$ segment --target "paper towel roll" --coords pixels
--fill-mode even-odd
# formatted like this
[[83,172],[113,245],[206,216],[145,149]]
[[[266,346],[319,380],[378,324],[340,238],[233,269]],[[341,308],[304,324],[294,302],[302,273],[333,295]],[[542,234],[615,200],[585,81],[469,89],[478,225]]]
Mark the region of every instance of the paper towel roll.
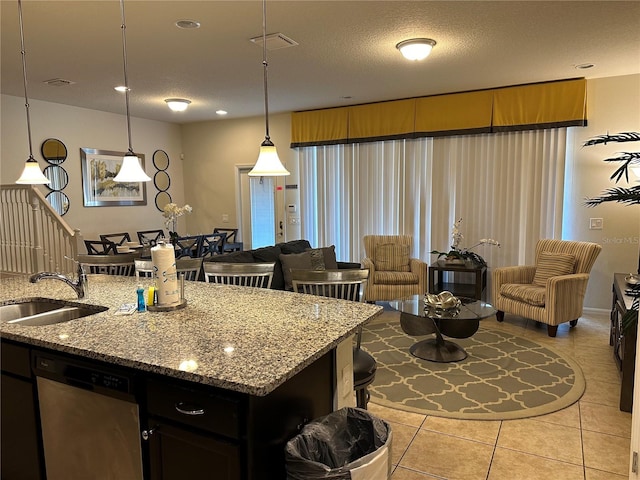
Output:
[[173,245],[167,244],[159,244],[151,248],[152,261],[154,266],[154,276],[156,279],[156,287],[157,291],[158,305],[165,306],[180,304],[180,296],[177,279],[176,268],[175,253]]

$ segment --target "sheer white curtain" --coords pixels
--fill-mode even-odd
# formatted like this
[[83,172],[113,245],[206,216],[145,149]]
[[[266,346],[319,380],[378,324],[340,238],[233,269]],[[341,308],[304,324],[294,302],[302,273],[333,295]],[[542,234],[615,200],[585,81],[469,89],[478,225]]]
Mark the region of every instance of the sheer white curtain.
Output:
[[429,251],[449,249],[451,228],[455,220],[462,218],[463,246],[471,246],[481,238],[493,238],[503,243],[501,248],[482,246],[476,250],[492,266],[532,262],[535,242],[540,238],[561,238],[566,128],[534,131],[382,142],[362,144],[302,148],[297,150],[300,175],[302,233],[315,246],[336,245],[338,260],[359,261],[364,257],[363,236],[369,234],[411,234],[414,239],[414,255],[431,262]]

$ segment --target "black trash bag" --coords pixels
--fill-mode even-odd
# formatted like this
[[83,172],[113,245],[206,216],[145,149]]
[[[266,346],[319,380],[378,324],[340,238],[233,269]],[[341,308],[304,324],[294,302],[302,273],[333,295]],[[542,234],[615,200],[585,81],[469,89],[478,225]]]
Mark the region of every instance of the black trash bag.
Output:
[[[362,409],[347,407],[308,423],[299,434],[288,442],[285,449],[287,480],[313,480],[317,479],[352,480],[350,472],[359,467],[361,468],[380,453],[382,448],[387,449],[385,463],[376,462],[375,471],[385,470],[376,478],[388,478],[390,467],[391,428],[387,423]],[[375,476],[367,475],[373,480]]]

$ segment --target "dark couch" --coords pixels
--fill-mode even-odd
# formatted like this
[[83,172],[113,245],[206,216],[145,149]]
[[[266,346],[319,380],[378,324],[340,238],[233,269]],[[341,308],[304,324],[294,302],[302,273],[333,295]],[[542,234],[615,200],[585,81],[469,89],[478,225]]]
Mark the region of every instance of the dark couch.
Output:
[[[217,262],[240,263],[248,263],[275,262],[274,272],[271,289],[285,290],[285,277],[281,260],[280,255],[300,254],[312,250],[333,250],[333,246],[323,249],[313,249],[307,240],[295,240],[290,242],[279,243],[273,246],[265,247],[252,250],[233,252],[209,257],[205,261]],[[336,262],[338,268],[361,268],[360,263],[344,262]],[[331,266],[327,261],[327,269]]]

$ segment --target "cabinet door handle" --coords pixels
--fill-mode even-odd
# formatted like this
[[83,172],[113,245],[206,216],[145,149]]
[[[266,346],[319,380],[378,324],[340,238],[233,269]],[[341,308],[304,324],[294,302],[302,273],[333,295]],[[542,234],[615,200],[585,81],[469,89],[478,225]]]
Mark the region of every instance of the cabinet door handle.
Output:
[[148,441],[150,436],[154,434],[155,432],[155,427],[147,430],[143,430],[141,433],[142,439],[146,441]]
[[204,415],[205,413],[204,409],[197,405],[183,402],[179,402],[175,405],[175,409],[180,413],[185,415],[194,416]]

